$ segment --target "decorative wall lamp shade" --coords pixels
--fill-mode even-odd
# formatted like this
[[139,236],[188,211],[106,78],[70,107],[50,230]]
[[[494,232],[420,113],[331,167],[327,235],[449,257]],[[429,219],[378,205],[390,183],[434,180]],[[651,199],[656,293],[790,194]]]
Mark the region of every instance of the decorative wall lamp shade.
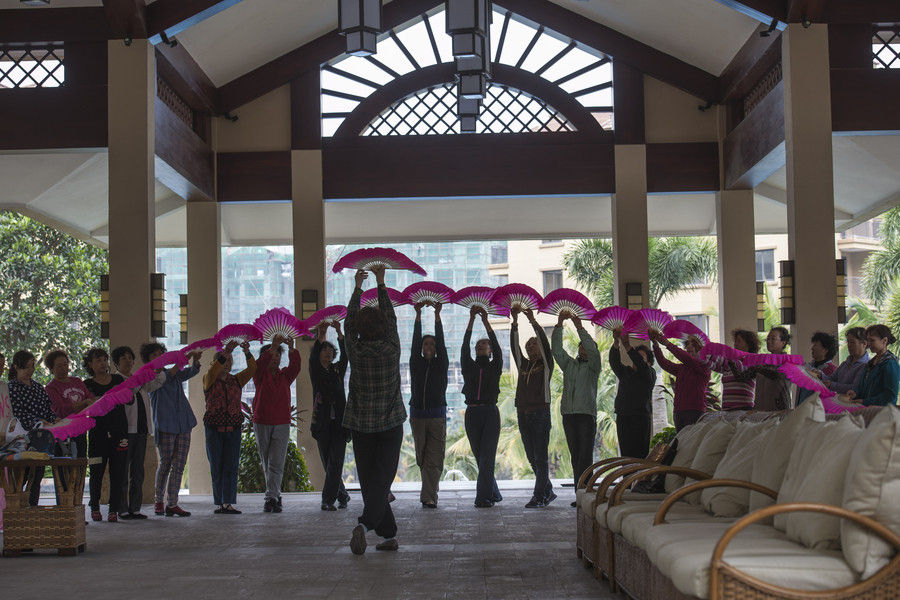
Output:
[[338,0],[338,11],[339,33],[346,37],[347,47],[346,52],[351,55],[358,56],[367,56],[377,53],[377,37],[381,30],[382,12],[381,0]]
[[490,46],[487,42],[492,13],[490,0],[446,0],[446,33],[452,36],[452,53],[454,57],[476,57],[483,56],[490,51]]
[[794,271],[794,260],[779,261],[780,269],[780,289],[781,319],[783,324],[794,324],[796,321],[795,306]]
[[109,275],[100,275],[100,316],[101,338],[105,339],[109,339]]
[[838,317],[838,323],[847,323],[847,270],[846,259],[836,259],[836,293]]
[[765,314],[766,292],[766,281],[756,281],[757,316],[757,331],[761,332],[765,330]]
[[180,344],[184,345],[188,343],[188,313],[187,309],[188,305],[188,294],[179,294],[180,314]]
[[151,331],[150,336],[156,338],[165,337],[166,308],[165,299],[165,273],[150,273],[151,282]]
[[307,319],[319,310],[318,289],[303,289],[301,292],[301,319]]
[[630,310],[639,310],[643,308],[643,282],[625,282],[626,307]]

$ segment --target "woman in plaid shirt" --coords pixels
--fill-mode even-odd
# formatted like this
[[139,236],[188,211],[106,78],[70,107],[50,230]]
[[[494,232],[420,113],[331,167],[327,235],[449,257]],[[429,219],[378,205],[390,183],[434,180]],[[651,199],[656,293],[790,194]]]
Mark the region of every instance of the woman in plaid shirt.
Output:
[[345,341],[351,368],[348,397],[342,425],[351,432],[364,506],[363,513],[353,531],[350,546],[354,554],[363,554],[366,548],[366,532],[373,529],[385,540],[376,546],[376,550],[398,550],[396,523],[388,501],[390,486],[396,474],[403,434],[403,423],[407,417],[401,394],[399,362],[401,352],[396,317],[384,283],[384,267],[373,267],[378,288],[378,308],[360,308],[362,285],[368,274],[362,270],[356,272],[356,286],[349,303],[345,327]]

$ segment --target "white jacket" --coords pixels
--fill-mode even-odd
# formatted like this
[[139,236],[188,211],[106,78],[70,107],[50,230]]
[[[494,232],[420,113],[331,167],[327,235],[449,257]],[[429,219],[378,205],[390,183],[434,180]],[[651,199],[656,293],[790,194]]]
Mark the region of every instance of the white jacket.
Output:
[[165,371],[161,371],[154,380],[152,380],[140,388],[133,391],[134,401],[124,406],[128,424],[128,433],[131,434],[137,433],[139,414],[137,401],[139,401],[143,403],[146,418],[148,433],[153,436],[154,432],[153,419],[150,404],[150,393],[157,390],[165,383],[166,379]]

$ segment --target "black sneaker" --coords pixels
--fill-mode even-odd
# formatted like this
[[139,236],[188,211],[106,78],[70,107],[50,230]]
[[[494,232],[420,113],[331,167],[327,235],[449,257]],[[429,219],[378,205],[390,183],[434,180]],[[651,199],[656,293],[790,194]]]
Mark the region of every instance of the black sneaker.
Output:
[[498,495],[492,498],[491,501],[492,502],[496,504],[497,503],[502,502],[503,498],[501,494],[500,496],[498,493]]
[[278,507],[282,507],[282,498],[279,496],[277,499],[277,503]]
[[358,555],[364,554],[367,547],[366,534],[365,527],[361,524],[359,524],[353,529],[350,544],[350,548],[353,554]]
[[572,501],[570,505],[572,508],[577,507],[577,501]]
[[277,501],[273,500],[272,512],[275,513],[282,513],[283,509],[279,498],[279,501]]
[[544,506],[548,505],[556,499],[559,497],[553,492],[551,490],[548,495],[549,496],[546,496],[543,502]]
[[494,503],[490,501],[482,500],[476,500],[474,504],[475,508],[490,508],[494,506]]
[[437,504],[433,502],[422,502],[423,509],[424,508],[431,509],[435,509],[437,508]]
[[124,512],[126,513],[119,513],[119,520],[130,520],[134,519],[134,518],[131,513],[130,513]]
[[376,545],[376,551],[397,551],[399,546],[398,542],[396,538],[387,539]]
[[225,510],[223,506],[219,506],[213,511],[215,515],[216,514],[223,514]]
[[321,510],[325,511],[329,511],[329,512],[337,510],[335,506],[333,504],[329,504],[324,502],[321,505]]
[[129,518],[132,520],[145,520],[149,517],[139,512],[135,512],[137,513],[129,513]]
[[339,499],[338,504],[338,508],[341,509],[346,509],[348,505],[349,500],[349,496],[348,498]]
[[265,513],[269,513],[273,512],[274,507],[277,507],[277,503],[275,499],[266,499],[264,505],[263,510]]
[[545,506],[545,504],[534,497],[532,497],[530,501],[525,505],[525,508],[541,508]]

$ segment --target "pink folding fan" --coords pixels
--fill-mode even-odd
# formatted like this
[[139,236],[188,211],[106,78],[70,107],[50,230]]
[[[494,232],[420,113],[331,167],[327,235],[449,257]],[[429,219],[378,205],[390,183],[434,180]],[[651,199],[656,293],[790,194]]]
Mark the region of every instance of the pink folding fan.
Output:
[[158,375],[155,369],[149,365],[143,365],[140,369],[125,380],[124,385],[132,389],[138,388],[153,380]]
[[304,328],[300,321],[289,311],[282,307],[269,310],[258,317],[253,324],[260,332],[263,340],[269,341],[273,340],[275,336],[279,335],[283,337],[293,339],[298,338],[308,333]]
[[624,329],[625,322],[630,318],[634,311],[617,305],[613,305],[602,309],[598,311],[592,320],[593,323],[608,330],[613,331],[617,329]]
[[180,350],[175,351],[170,351],[165,353],[148,363],[147,366],[154,369],[161,369],[171,365],[179,368],[184,366],[188,363],[188,359],[185,353]]
[[817,393],[823,401],[827,398],[835,397],[835,392],[829,389],[817,378],[812,375],[802,366],[787,363],[782,365],[777,369],[789,380],[801,387]]
[[347,314],[347,307],[340,305],[334,305],[318,310],[306,319],[302,321],[302,326],[310,332],[314,332],[322,324],[330,325],[336,322],[343,320]]
[[408,298],[408,303],[414,305],[419,303],[444,304],[449,303],[455,292],[449,287],[441,283],[433,281],[424,281],[411,284],[402,292]]
[[215,337],[199,340],[188,345],[181,349],[181,353],[188,354],[195,351],[203,351],[211,349],[219,350],[223,347]]
[[528,309],[535,311],[539,309],[543,301],[543,299],[539,293],[529,286],[519,283],[512,283],[497,288],[492,298],[492,302],[509,309],[527,310]]
[[[360,301],[361,307],[370,307],[377,308],[379,307],[378,296],[378,288],[372,288],[361,293]],[[401,292],[392,288],[386,288],[392,306],[396,307],[407,303],[407,297]]]
[[232,341],[240,344],[253,341],[258,341],[262,339],[262,335],[255,325],[251,324],[229,324],[220,329],[215,336],[215,338],[222,349]]
[[483,308],[489,314],[497,316],[509,316],[509,311],[506,307],[500,306],[492,301],[495,292],[494,288],[482,286],[470,286],[461,289],[456,292],[451,299],[451,302],[470,310],[473,307]]
[[744,367],[744,361],[750,354],[726,345],[707,341],[698,354],[698,358],[706,362],[712,370],[719,371],[723,371],[728,367],[730,362],[738,363],[741,369]]
[[336,273],[343,269],[368,270],[378,266],[393,269],[408,270],[423,276],[428,275],[424,269],[401,252],[390,248],[375,247],[356,250],[341,257],[335,264],[332,270]]
[[582,320],[589,320],[593,318],[597,312],[592,303],[586,296],[576,290],[567,288],[560,288],[549,293],[544,299],[539,311],[558,316],[570,317],[575,316]]
[[666,337],[672,339],[678,339],[685,341],[691,337],[696,337],[704,344],[709,341],[707,335],[698,327],[689,321],[678,319],[664,326],[662,333]]
[[55,438],[59,440],[63,440],[80,436],[94,427],[95,423],[94,419],[88,416],[73,414],[54,423],[43,428],[52,433]]
[[645,308],[633,313],[625,323],[622,329],[640,338],[648,338],[648,331],[654,331],[662,334],[666,326],[673,322],[673,317],[668,313],[659,309]]
[[748,354],[743,361],[746,366],[759,366],[763,365],[778,366],[786,364],[802,365],[804,362],[802,355],[788,354],[767,354],[757,353],[755,354]]

